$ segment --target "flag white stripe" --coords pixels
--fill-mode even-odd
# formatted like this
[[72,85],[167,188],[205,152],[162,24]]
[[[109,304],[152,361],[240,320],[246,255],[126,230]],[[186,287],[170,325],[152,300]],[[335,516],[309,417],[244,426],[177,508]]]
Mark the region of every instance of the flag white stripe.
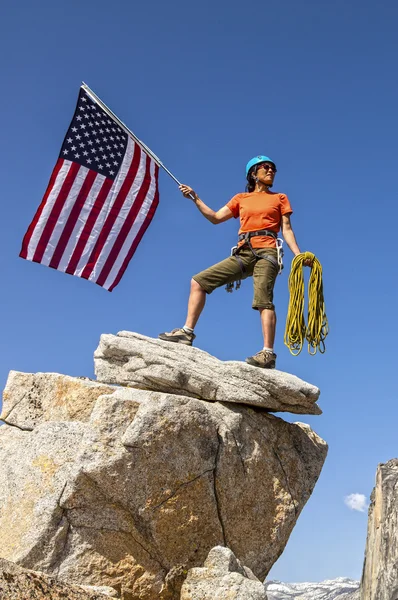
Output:
[[31,237],[28,248],[27,256],[27,260],[32,260],[42,233],[47,223],[50,214],[64,182],[72,165],[71,161],[64,161],[64,162],[57,176],[52,189],[47,199],[39,220],[36,225]]
[[54,252],[72,209],[77,199],[77,197],[83,185],[89,170],[88,168],[81,166],[78,171],[72,186],[66,199],[50,238],[48,242],[41,260],[41,264],[48,266],[52,259]]
[[65,272],[78,242],[81,234],[85,226],[90,213],[105,180],[105,175],[97,174],[89,193],[72,232],[70,236],[59,264],[58,270]]
[[141,152],[140,162],[136,176],[121,208],[112,229],[96,262],[93,270],[88,280],[95,282],[99,276],[106,261],[116,241],[121,229],[136,198],[145,177],[147,156],[144,152]]
[[81,275],[86,265],[96,242],[99,236],[108,215],[111,210],[125,179],[131,164],[134,152],[135,142],[130,138],[129,138],[124,158],[118,174],[114,181],[102,208],[99,214],[88,239],[85,247],[74,273],[77,277]]
[[156,189],[155,164],[152,160],[150,166],[151,183],[144,202],[125,241],[103,286],[107,290],[109,289],[118,275],[125,259],[142,225],[146,218],[154,199]]

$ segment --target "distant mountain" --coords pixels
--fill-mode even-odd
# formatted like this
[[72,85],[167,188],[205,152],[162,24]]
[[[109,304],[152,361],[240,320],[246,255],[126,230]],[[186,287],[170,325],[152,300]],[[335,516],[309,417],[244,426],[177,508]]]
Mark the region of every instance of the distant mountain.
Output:
[[277,581],[267,581],[265,585],[267,592],[268,600],[360,600],[359,582],[351,579],[341,577],[333,580],[328,580],[318,583],[284,583]]

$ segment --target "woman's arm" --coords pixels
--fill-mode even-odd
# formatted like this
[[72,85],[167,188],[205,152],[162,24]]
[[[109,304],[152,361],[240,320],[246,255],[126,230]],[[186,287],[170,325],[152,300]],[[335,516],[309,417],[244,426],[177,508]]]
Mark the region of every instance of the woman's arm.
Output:
[[[291,225],[290,214],[282,216],[281,228],[283,236],[289,248],[295,256],[301,253],[296,240],[294,232]],[[305,260],[303,265],[311,267],[312,265],[312,260]]]
[[289,248],[295,256],[301,253],[297,243],[294,232],[291,225],[290,214],[282,215],[281,229],[283,236]]
[[213,224],[218,224],[226,221],[233,217],[233,215],[231,211],[226,205],[217,211],[213,210],[204,203],[194,191],[191,187],[185,185],[181,185],[180,189],[184,196],[184,197],[192,199],[195,204],[198,208],[202,215]]

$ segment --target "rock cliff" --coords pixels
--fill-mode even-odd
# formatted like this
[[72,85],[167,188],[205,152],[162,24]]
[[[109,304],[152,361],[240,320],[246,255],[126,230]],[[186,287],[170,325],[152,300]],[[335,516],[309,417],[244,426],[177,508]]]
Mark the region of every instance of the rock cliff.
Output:
[[363,572],[361,584],[361,600],[398,600],[398,493],[397,489],[398,481],[398,459],[393,459],[377,467],[376,484],[371,496],[371,503],[369,509],[368,531]]
[[95,360],[99,383],[52,373],[27,374],[11,372],[4,394],[2,419],[7,423],[0,428],[0,556],[15,563],[77,584],[111,586],[126,600],[176,600],[188,570],[202,565],[213,546],[227,546],[258,578],[263,579],[283,550],[300,513],[315,485],[327,454],[327,445],[305,423],[287,423],[269,411],[321,412],[315,403],[320,391],[297,378],[280,372],[267,372],[239,363],[224,363],[195,348],[180,347],[134,334],[124,333],[118,336],[103,336]]

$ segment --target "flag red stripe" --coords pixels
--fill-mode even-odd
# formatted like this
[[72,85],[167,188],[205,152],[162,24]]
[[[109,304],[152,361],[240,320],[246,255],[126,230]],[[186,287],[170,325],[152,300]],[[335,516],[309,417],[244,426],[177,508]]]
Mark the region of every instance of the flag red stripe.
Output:
[[47,246],[58,220],[60,214],[69,194],[76,177],[76,176],[80,169],[80,165],[76,163],[72,163],[68,173],[62,185],[59,193],[49,216],[38,243],[33,258],[33,262],[41,262]]
[[105,282],[131,229],[147,195],[152,180],[150,170],[151,164],[151,160],[147,154],[146,159],[145,174],[141,186],[118,235],[108,256],[99,276],[96,281],[97,284],[102,286]]
[[94,268],[100,254],[107,240],[109,234],[117,218],[125,200],[129,192],[137,174],[141,157],[141,148],[135,143],[133,158],[126,176],[108,216],[107,217],[99,235],[97,241],[86,265],[81,275],[84,278],[89,278]]
[[80,213],[86,201],[93,183],[97,176],[97,172],[89,170],[87,174],[84,182],[81,188],[65,225],[54,252],[49,267],[57,269],[59,265],[59,263],[66,248],[77,221]]
[[112,179],[105,179],[103,183],[100,191],[91,210],[87,220],[81,233],[65,272],[73,275],[80,260],[90,235],[98,217],[102,209],[113,183]]
[[131,246],[127,255],[121,266],[119,271],[114,281],[109,288],[109,293],[117,286],[121,279],[131,259],[135,252],[137,247],[149,225],[150,224],[158,206],[159,202],[158,175],[159,168],[157,164],[155,167],[156,191],[152,203],[145,219]]
[[58,159],[56,164],[51,175],[49,183],[46,190],[45,194],[39,207],[36,212],[34,217],[24,237],[20,254],[19,256],[27,260],[28,251],[28,247],[30,243],[34,230],[40,218],[48,198],[55,183],[57,177],[64,163],[64,159]]

